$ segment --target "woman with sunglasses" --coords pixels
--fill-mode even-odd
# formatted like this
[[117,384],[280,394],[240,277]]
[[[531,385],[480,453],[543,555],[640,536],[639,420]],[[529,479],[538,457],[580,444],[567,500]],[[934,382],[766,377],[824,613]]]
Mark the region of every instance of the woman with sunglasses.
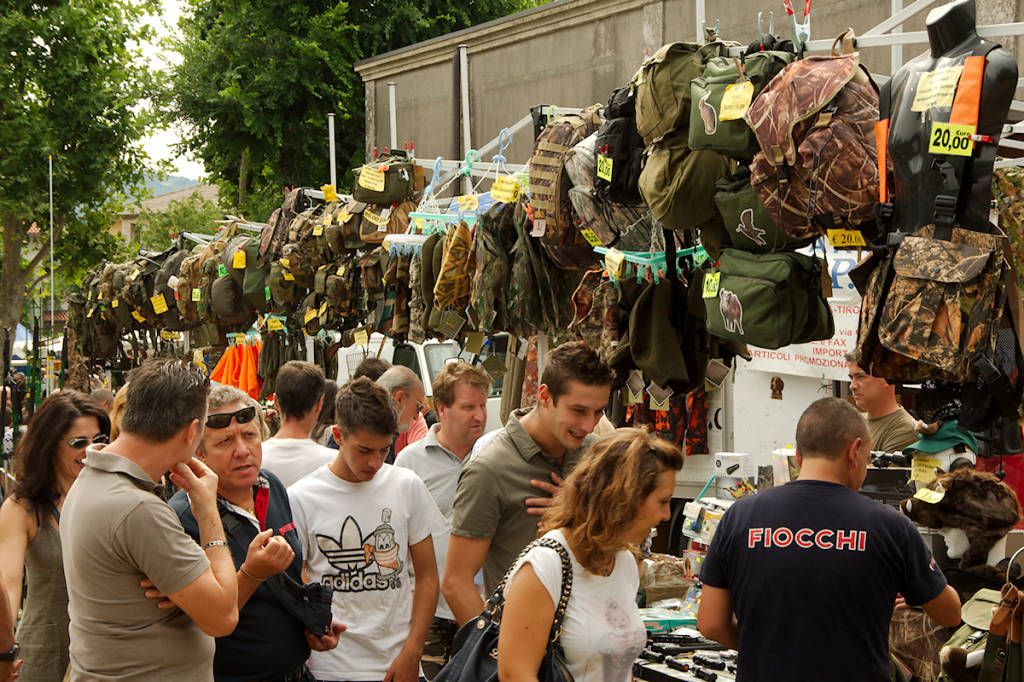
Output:
[[69,663],[68,601],[58,529],[61,509],[68,491],[82,469],[87,446],[108,442],[110,423],[106,413],[86,395],[72,391],[62,391],[48,397],[37,409],[16,452],[17,481],[12,494],[0,508],[0,572],[14,619],[21,601],[23,571],[27,574],[27,595],[16,639],[20,645],[19,657],[25,660],[18,679],[29,682],[62,680]]

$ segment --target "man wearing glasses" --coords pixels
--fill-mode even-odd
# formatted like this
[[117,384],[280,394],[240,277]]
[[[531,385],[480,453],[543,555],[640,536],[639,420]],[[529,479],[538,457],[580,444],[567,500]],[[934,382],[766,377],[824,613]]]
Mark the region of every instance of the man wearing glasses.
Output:
[[387,464],[393,464],[396,456],[404,447],[425,437],[428,430],[423,414],[429,410],[424,388],[420,379],[414,372],[404,366],[396,365],[387,370],[377,381],[390,395],[398,415],[398,432],[386,460]]
[[[102,450],[88,449],[83,469],[69,491],[63,509],[60,534],[69,598],[71,679],[164,679],[213,680],[214,637],[230,635],[237,623],[237,580],[216,505],[217,475],[193,456],[202,436],[209,382],[201,368],[181,360],[159,360],[147,362],[132,372],[119,436]],[[192,512],[198,523],[200,546],[184,532],[172,509],[158,496],[159,478],[168,470],[174,483],[188,492]],[[147,579],[174,604],[163,609],[139,587]]]
[[[282,591],[283,579],[301,583],[302,547],[296,532],[285,487],[273,473],[261,469],[262,452],[257,410],[249,397],[231,386],[218,386],[210,392],[205,430],[199,449],[201,460],[217,474],[217,506],[237,573],[239,620],[234,633],[217,639],[213,673],[217,680],[267,680],[294,682],[313,680],[305,664],[311,650],[326,651],[334,648],[344,627],[336,621],[327,635],[314,636],[284,601],[290,597]],[[198,542],[200,531],[186,492],[180,491],[168,502],[178,515],[185,530]],[[277,578],[283,572],[287,578]]]
[[322,406],[325,382],[323,371],[316,365],[303,361],[289,361],[280,368],[276,378],[275,404],[281,412],[282,424],[276,435],[263,443],[263,467],[274,473],[286,487],[334,459],[336,452],[309,439],[317,420]]

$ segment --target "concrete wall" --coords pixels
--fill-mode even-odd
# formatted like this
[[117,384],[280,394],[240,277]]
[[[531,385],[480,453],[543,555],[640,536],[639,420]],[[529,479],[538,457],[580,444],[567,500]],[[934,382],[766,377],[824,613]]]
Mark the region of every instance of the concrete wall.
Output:
[[[542,7],[362,61],[355,67],[367,84],[367,151],[389,145],[388,81],[396,82],[398,146],[413,139],[419,158],[461,156],[457,88],[457,45],[468,45],[471,146],[479,147],[526,114],[536,103],[578,108],[606,100],[613,89],[628,82],[646,53],[667,42],[695,40],[697,33],[695,0],[558,0]],[[833,0],[815,3],[812,9],[812,39],[832,38],[851,26],[861,34],[891,15],[890,0]],[[751,0],[707,3],[707,24],[719,21],[722,38],[747,43],[757,38],[757,13],[769,7],[775,10],[775,34],[790,36],[789,21],[780,3],[761,3]],[[1024,15],[1024,0],[977,0],[978,25],[1009,23]],[[862,60],[876,74],[890,74],[894,68],[890,47],[862,49]],[[529,127],[515,138],[508,157],[512,163],[525,163],[533,146]],[[905,22],[904,31],[923,31],[927,9]],[[906,61],[928,49],[926,44],[904,45],[901,60]],[[1003,41],[1017,55],[1020,38]]]

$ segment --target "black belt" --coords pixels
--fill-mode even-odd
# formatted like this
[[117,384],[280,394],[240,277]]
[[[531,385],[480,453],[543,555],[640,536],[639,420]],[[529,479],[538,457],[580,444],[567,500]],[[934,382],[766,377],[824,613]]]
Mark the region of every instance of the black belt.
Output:
[[295,669],[280,676],[269,678],[262,678],[252,682],[302,682],[313,679],[308,673],[305,663]]

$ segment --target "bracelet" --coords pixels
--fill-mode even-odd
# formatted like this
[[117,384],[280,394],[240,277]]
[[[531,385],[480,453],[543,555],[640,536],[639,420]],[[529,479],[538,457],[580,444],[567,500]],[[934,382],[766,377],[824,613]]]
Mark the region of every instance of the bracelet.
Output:
[[227,547],[228,545],[227,541],[223,541],[217,540],[219,541],[212,541],[202,545],[202,549],[206,550],[212,547],[222,546]]
[[260,584],[264,582],[267,578],[258,578],[252,574],[247,571],[244,566],[240,566],[239,571],[243,577],[256,584]]

